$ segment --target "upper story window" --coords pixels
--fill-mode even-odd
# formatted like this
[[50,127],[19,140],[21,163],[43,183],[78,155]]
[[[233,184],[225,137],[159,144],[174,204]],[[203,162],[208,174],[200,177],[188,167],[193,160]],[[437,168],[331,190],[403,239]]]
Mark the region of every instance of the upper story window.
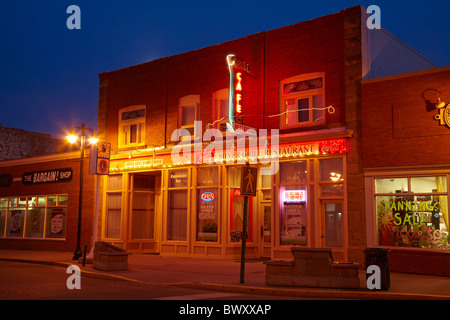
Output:
[[119,147],[128,147],[144,145],[145,143],[145,123],[146,107],[142,105],[137,106],[133,106],[121,109],[119,112],[119,144],[118,142]]
[[194,121],[198,121],[199,113],[200,95],[189,95],[179,99],[179,128],[186,129],[194,136]]
[[285,129],[306,126],[313,126],[323,124],[325,120],[324,103],[325,105],[325,85],[323,72],[322,73],[309,74],[298,76],[283,80],[280,84],[281,96],[281,103],[280,110],[282,115],[280,128]]
[[229,89],[227,88],[228,89],[224,89],[214,92],[213,97],[213,103],[214,111],[213,118],[215,122],[216,120],[214,127],[218,129],[220,129],[221,124],[223,123],[227,123],[228,121],[229,107],[228,100],[229,102]]

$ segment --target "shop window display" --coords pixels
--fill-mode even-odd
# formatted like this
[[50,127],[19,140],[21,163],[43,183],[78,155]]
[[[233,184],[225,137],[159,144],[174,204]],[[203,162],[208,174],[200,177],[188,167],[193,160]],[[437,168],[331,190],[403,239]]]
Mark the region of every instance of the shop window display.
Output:
[[[243,214],[244,210],[244,197],[240,195],[240,189],[241,167],[230,167],[229,170],[230,201],[230,243],[237,243],[242,241],[242,234],[244,218]],[[253,241],[252,229],[253,219],[252,213],[253,209],[253,197],[249,197],[248,209],[247,234],[247,241]]]
[[188,191],[186,188],[188,186],[189,178],[188,170],[181,169],[183,170],[173,170],[169,171],[169,187],[174,189],[169,190],[168,214],[167,237],[168,240],[187,241],[187,235]]
[[122,189],[122,175],[109,175],[107,185],[108,188],[106,196],[106,203],[105,222],[104,237],[109,238],[119,239],[121,235],[121,217]]
[[307,196],[306,192],[307,172],[307,166],[306,161],[296,161],[298,162],[280,163],[280,185],[279,190],[280,204],[280,245],[296,245],[307,246]]
[[375,179],[375,196],[378,244],[382,246],[411,247],[418,248],[449,250],[449,225],[447,183],[447,176],[435,176],[431,177],[419,177]]
[[41,238],[50,239],[64,239],[66,235],[66,229],[67,195],[51,195],[47,196],[29,196],[2,198],[0,200],[0,237],[23,238],[30,238],[37,239]]
[[197,197],[197,241],[207,241],[218,242],[218,223],[219,225],[218,212],[219,196],[218,187],[219,183],[218,176],[218,167],[198,168]]

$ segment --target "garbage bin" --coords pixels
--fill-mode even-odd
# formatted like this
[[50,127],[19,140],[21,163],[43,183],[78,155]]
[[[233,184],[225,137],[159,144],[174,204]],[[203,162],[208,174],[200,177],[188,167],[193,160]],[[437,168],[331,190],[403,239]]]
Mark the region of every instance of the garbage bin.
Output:
[[[389,258],[389,251],[381,248],[369,248],[364,251],[365,253],[365,264],[366,270],[371,265],[375,265],[380,268],[381,276],[381,286],[380,290],[388,290],[390,287],[390,281]],[[366,273],[366,281],[370,275]]]

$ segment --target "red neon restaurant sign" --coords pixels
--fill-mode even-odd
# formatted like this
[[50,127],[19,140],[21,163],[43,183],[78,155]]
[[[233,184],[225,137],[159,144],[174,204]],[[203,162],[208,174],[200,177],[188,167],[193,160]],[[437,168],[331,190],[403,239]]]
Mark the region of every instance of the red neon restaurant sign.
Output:
[[242,101],[243,97],[242,86],[242,81],[243,77],[242,72],[236,72],[235,77],[235,109],[236,115],[241,115],[242,113]]
[[[249,74],[249,65],[248,63],[232,54],[227,56],[227,61],[230,74],[229,97],[229,123],[232,124],[237,121],[236,116],[241,116],[244,110],[244,89],[243,91],[244,74]],[[242,119],[238,121],[242,123]]]

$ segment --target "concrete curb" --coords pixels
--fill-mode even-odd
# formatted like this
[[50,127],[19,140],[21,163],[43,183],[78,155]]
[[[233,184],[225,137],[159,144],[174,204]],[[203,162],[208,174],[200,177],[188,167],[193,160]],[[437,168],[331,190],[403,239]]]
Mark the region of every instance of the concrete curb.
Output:
[[[233,285],[193,282],[171,283],[165,283],[151,282],[132,279],[120,276],[103,273],[81,270],[82,275],[92,278],[107,280],[147,284],[188,288],[203,290],[210,290],[227,292],[263,295],[284,296],[335,299],[375,300],[450,300],[450,296],[423,294],[395,293],[383,291],[356,291],[334,290],[323,290],[312,288],[310,289],[294,288],[255,287],[242,285]],[[9,258],[0,258],[0,261],[23,263],[37,264],[62,267],[66,268],[71,265],[76,265],[68,262],[59,262],[32,260]]]
[[448,296],[414,294],[398,293],[380,292],[376,291],[372,292],[362,291],[350,291],[328,290],[304,289],[275,288],[257,287],[203,283],[174,283],[173,286],[186,287],[198,289],[219,291],[240,293],[266,295],[302,297],[315,298],[343,299],[370,300],[450,300]]

